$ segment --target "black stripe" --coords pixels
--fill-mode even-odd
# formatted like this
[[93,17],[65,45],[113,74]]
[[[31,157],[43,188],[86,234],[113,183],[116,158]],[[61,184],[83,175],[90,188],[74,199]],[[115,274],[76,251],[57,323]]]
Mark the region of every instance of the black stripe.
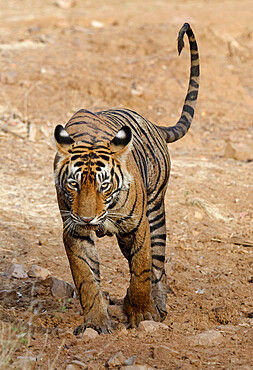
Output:
[[199,65],[195,66],[192,66],[191,69],[191,75],[192,77],[196,77],[199,76]]
[[160,270],[164,267],[159,267],[152,263],[152,267],[157,270]]
[[198,49],[196,41],[195,40],[193,41],[189,41],[190,45],[190,50],[192,50],[197,51]]
[[183,111],[189,113],[192,118],[194,114],[194,109],[190,106],[186,104],[185,104],[183,108]]
[[187,100],[193,101],[196,100],[198,95],[198,91],[196,90],[192,91],[191,91],[187,94],[186,99]]
[[157,224],[150,227],[150,231],[151,233],[163,226],[165,225],[165,219],[162,220],[162,221]]
[[151,248],[156,247],[154,246],[159,246],[164,247],[166,244],[167,243],[162,241],[158,242],[155,242],[151,241]]
[[157,239],[166,240],[166,235],[164,234],[156,234],[151,236],[151,241]]
[[163,255],[158,255],[154,254],[153,256],[152,254],[152,259],[155,259],[160,261],[163,262],[165,261],[165,256]]
[[163,212],[159,214],[158,214],[155,218],[151,220],[149,218],[149,223],[151,224],[159,220],[164,217],[165,217],[164,213]]

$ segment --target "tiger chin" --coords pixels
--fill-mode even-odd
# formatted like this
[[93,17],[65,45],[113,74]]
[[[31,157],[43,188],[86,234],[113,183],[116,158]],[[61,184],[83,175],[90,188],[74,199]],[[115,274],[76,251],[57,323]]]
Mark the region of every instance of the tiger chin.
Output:
[[63,239],[75,285],[79,296],[84,316],[83,331],[89,326],[101,333],[110,333],[112,328],[100,287],[100,267],[95,242],[97,237],[116,235],[118,243],[123,255],[128,261],[131,278],[124,301],[124,312],[127,317],[130,328],[136,328],[142,319],[160,321],[166,318],[166,285],[165,262],[166,234],[164,199],[170,172],[170,159],[166,143],[175,142],[185,135],[190,128],[194,113],[199,87],[199,58],[196,40],[189,23],[185,23],[180,30],[178,36],[178,49],[179,55],[184,45],[183,37],[186,32],[189,41],[191,61],[190,77],[187,93],[179,120],[172,126],[157,126],[132,110],[126,109],[111,109],[94,113],[82,109],[76,112],[64,127],[60,125],[56,126],[54,135],[57,151],[54,164],[55,183],[59,207],[63,223]]

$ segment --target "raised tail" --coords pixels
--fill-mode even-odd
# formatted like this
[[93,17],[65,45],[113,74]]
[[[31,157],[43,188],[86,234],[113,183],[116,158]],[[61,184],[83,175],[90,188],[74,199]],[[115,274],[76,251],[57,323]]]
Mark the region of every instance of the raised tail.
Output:
[[185,99],[184,104],[180,118],[177,123],[173,126],[169,127],[160,127],[165,135],[166,142],[171,143],[177,141],[185,135],[189,129],[194,115],[194,111],[198,94],[199,84],[199,60],[198,49],[195,37],[191,28],[189,24],[185,23],[182,27],[179,32],[178,39],[178,51],[179,56],[184,46],[184,42],[183,40],[185,32],[188,37],[190,46],[191,64],[189,84],[187,94]]

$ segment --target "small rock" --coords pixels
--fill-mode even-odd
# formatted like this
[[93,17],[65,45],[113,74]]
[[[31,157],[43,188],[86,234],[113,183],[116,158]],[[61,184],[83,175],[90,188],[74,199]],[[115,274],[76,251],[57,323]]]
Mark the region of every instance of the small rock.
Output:
[[142,96],[144,92],[144,88],[142,86],[138,85],[137,85],[134,83],[132,83],[131,88],[131,94],[134,96]]
[[203,219],[203,217],[202,213],[198,212],[200,211],[195,211],[194,216],[195,218],[199,220]]
[[209,330],[201,333],[194,336],[190,336],[189,339],[189,344],[193,346],[201,345],[202,346],[211,346],[219,344],[223,338],[221,333],[218,331],[213,330]]
[[129,358],[125,361],[124,365],[127,366],[133,366],[135,364],[135,360],[136,356],[133,356]]
[[157,359],[162,359],[167,363],[171,362],[168,360],[172,357],[171,356],[177,355],[179,352],[168,347],[169,346],[162,345],[161,346],[155,347],[154,350],[154,358]]
[[54,297],[58,299],[69,298],[73,298],[74,296],[74,288],[73,284],[68,283],[62,280],[52,277],[52,283],[51,292]]
[[7,269],[6,274],[9,277],[13,277],[19,279],[23,279],[28,277],[26,270],[26,269],[23,265],[17,264],[13,264]]
[[66,9],[72,8],[75,4],[75,1],[73,0],[57,0],[56,3],[57,6],[61,8]]
[[157,330],[160,329],[167,329],[168,331],[168,326],[162,323],[153,321],[154,320],[147,320],[139,323],[139,330],[148,332],[152,332]]
[[83,334],[82,337],[81,337],[84,342],[87,342],[98,337],[99,335],[97,331],[91,328],[86,328],[86,329]]
[[91,26],[95,28],[104,28],[105,24],[104,26],[104,23],[96,20],[92,20],[91,22]]
[[41,267],[37,265],[32,265],[29,270],[28,272],[28,276],[32,278],[41,278],[42,280],[46,279],[49,275],[51,275],[50,271],[48,269]]
[[66,370],[80,370],[81,368],[79,365],[72,363],[70,365],[69,363],[66,367]]
[[229,142],[227,142],[227,144],[225,148],[224,157],[229,158],[233,158],[233,159],[242,161],[253,160],[253,149],[249,148],[248,146],[244,144],[240,144],[240,145]]
[[17,81],[17,72],[15,70],[11,70],[11,71],[2,72],[1,75],[0,79],[3,84],[11,84],[11,85],[16,83]]
[[48,295],[52,294],[55,298],[59,299],[68,298],[74,298],[75,296],[74,285],[66,282],[55,277],[49,277],[44,280],[40,280],[35,283],[34,288],[34,294],[37,295]]
[[120,351],[118,352],[114,355],[114,356],[109,359],[107,364],[109,368],[110,367],[115,367],[124,365],[124,364],[126,360],[126,359],[122,352]]

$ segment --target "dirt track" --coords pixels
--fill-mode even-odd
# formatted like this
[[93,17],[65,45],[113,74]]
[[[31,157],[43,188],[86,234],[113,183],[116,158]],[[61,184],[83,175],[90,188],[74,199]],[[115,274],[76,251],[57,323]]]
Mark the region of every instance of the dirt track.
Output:
[[[152,368],[251,369],[253,361],[253,180],[252,144],[253,132],[253,59],[252,0],[210,1],[150,1],[76,1],[74,6],[68,9],[61,8],[52,1],[0,1],[1,22],[0,29],[0,165],[1,173],[0,208],[1,287],[0,298],[2,303],[0,317],[2,329],[0,367],[15,368],[64,369],[74,361],[81,361],[89,369],[103,369],[109,359],[119,351],[127,358],[135,356],[135,365],[146,365],[145,369]],[[101,262],[102,288],[116,304],[108,307],[116,331],[110,335],[102,335],[85,343],[82,338],[75,338],[70,331],[82,322],[79,303],[76,297],[65,302],[55,299],[45,290],[35,298],[30,294],[35,279],[9,279],[3,274],[11,263],[23,264],[28,270],[32,263],[48,268],[53,276],[68,282],[72,280],[61,237],[61,223],[58,212],[52,174],[54,151],[52,136],[55,125],[66,121],[79,108],[98,110],[113,107],[125,107],[135,110],[155,123],[173,125],[179,116],[188,84],[189,62],[189,51],[187,46],[181,56],[177,57],[176,46],[177,31],[185,21],[190,22],[197,37],[201,59],[200,93],[193,125],[186,137],[170,147],[172,162],[172,173],[166,200],[168,237],[166,270],[170,289],[167,302],[169,315],[164,322],[169,328],[150,332],[138,330],[124,330],[125,318],[122,312],[122,302],[128,283],[128,269],[114,239],[105,238],[98,241]],[[229,144],[236,148],[236,155],[228,151]],[[209,334],[208,341],[199,336],[203,332]],[[5,352],[10,349],[9,359]]]

